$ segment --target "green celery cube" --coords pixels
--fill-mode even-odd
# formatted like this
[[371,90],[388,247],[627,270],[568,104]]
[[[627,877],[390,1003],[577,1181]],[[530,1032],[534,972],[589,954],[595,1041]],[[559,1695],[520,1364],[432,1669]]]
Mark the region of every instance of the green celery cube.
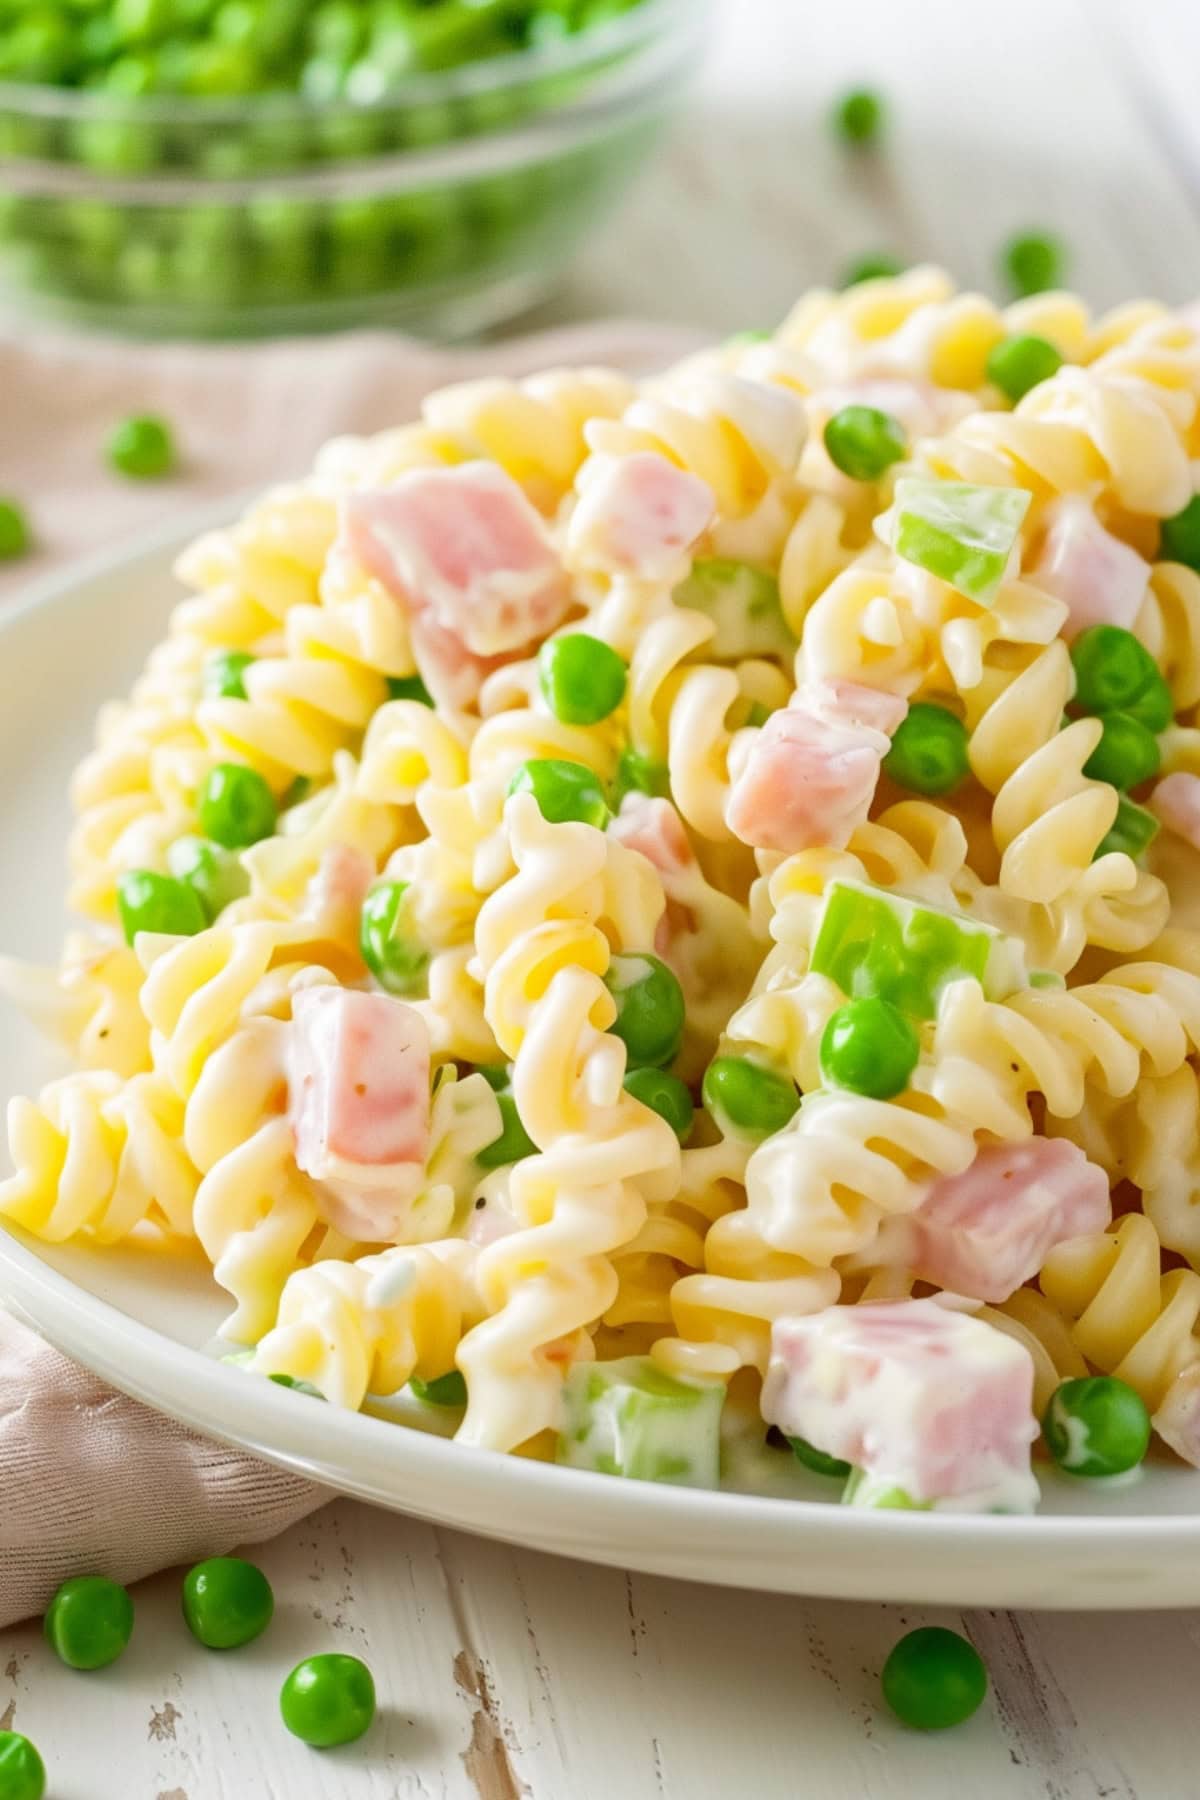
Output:
[[719,1486],[719,1429],[725,1389],[721,1383],[683,1383],[661,1372],[649,1357],[633,1356],[612,1361],[576,1364],[565,1383],[565,1423],[558,1442],[557,1461],[568,1466],[633,1478],[707,1488]]
[[979,485],[920,477],[903,477],[897,481],[892,519],[892,546],[899,557],[923,568],[979,604],[989,606],[1001,582],[1032,496],[1027,490]]
[[766,571],[748,563],[719,558],[697,559],[688,578],[673,592],[676,604],[701,612],[715,622],[715,635],[702,653],[726,660],[775,655],[791,657],[796,650],[796,641],[784,619],[777,580]]
[[864,884],[838,880],[830,884],[813,946],[811,968],[832,981],[850,998],[881,997],[916,1019],[934,1019],[943,988],[953,980],[970,977],[981,983],[989,998],[1000,998],[1025,984],[1022,947],[995,928]]

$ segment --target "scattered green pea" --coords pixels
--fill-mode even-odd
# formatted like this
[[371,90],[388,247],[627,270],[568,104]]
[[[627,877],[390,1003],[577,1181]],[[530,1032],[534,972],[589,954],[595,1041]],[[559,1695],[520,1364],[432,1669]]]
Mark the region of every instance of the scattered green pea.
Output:
[[609,645],[585,632],[570,632],[549,640],[542,645],[538,658],[539,685],[544,699],[555,717],[566,724],[585,725],[597,723],[611,715],[624,699],[627,682],[627,668],[621,657]]
[[0,1730],[0,1800],[41,1800],[45,1792],[46,1772],[41,1756],[31,1741],[21,1734],[10,1730]]
[[119,472],[135,479],[158,479],[168,474],[175,464],[175,447],[170,429],[164,420],[151,414],[127,418],[115,427],[108,440],[107,451],[110,462]]
[[1003,248],[1000,259],[1002,272],[1017,296],[1028,296],[1062,285],[1065,271],[1065,253],[1061,242],[1048,234],[1024,233],[1011,238]]
[[1194,496],[1180,512],[1162,522],[1160,535],[1159,556],[1161,560],[1175,561],[1200,573],[1200,494]]
[[1151,1419],[1145,1403],[1131,1386],[1112,1376],[1092,1376],[1065,1381],[1054,1391],[1042,1422],[1045,1441],[1056,1463],[1070,1474],[1089,1478],[1117,1476],[1137,1467],[1146,1455],[1151,1435]]
[[1129,630],[1113,625],[1102,624],[1088,628],[1075,639],[1070,650],[1076,685],[1073,704],[1076,711],[1099,714],[1115,710],[1131,712],[1139,700],[1150,690],[1156,691],[1163,680],[1153,655]]
[[69,1667],[86,1672],[109,1666],[124,1652],[133,1633],[134,1605],[126,1588],[103,1576],[78,1576],[61,1583],[44,1615],[44,1636],[54,1652]]
[[205,698],[231,698],[246,699],[247,695],[244,680],[245,671],[256,659],[250,652],[226,650],[213,653],[206,661],[202,673],[202,691]]
[[206,927],[208,920],[200,898],[190,885],[171,876],[148,870],[132,870],[120,875],[117,884],[117,906],[126,942],[132,944],[138,933],[147,932],[178,936],[194,935]]
[[1092,779],[1107,782],[1121,790],[1136,787],[1157,773],[1161,760],[1157,738],[1137,719],[1120,711],[1103,715],[1101,741],[1084,766],[1084,774]]
[[655,762],[648,756],[628,746],[619,756],[616,776],[613,785],[613,808],[618,811],[625,796],[634,791],[657,797],[667,797],[670,791],[669,772],[666,766]]
[[630,1067],[658,1066],[670,1063],[679,1049],[687,1010],[682,989],[674,972],[655,955],[644,953],[614,955],[603,980],[616,1005],[616,1017],[610,1030],[625,1043]]
[[788,1442],[797,1460],[812,1472],[826,1477],[844,1479],[851,1474],[851,1465],[820,1450],[803,1438],[789,1437]]
[[1008,336],[994,346],[987,357],[986,368],[987,377],[1014,405],[1035,387],[1052,377],[1063,364],[1064,359],[1054,345],[1044,338],[1034,334]]
[[679,1077],[658,1068],[643,1067],[628,1071],[624,1079],[625,1089],[636,1099],[663,1118],[673,1129],[681,1143],[686,1142],[694,1123],[694,1103],[688,1087]]
[[434,706],[433,698],[419,673],[403,677],[386,677],[390,700],[411,700],[430,708]]
[[1135,861],[1139,860],[1159,832],[1159,822],[1154,815],[1122,795],[1119,799],[1117,815],[1113,825],[1097,847],[1092,860],[1111,853],[1118,852],[1126,854]]
[[919,1059],[920,1044],[917,1032],[908,1018],[889,1002],[874,996],[849,1001],[829,1018],[822,1035],[819,1054],[822,1075],[828,1084],[883,1101],[905,1090]]
[[852,404],[839,410],[826,422],[823,438],[826,450],[835,467],[856,481],[871,482],[878,480],[892,464],[902,459],[907,451],[907,439],[899,423],[888,413],[868,405]]
[[875,252],[860,257],[846,266],[842,272],[839,284],[842,288],[849,288],[870,281],[896,278],[903,273],[906,265],[901,259],[888,252]]
[[307,799],[312,792],[313,784],[310,777],[303,775],[297,775],[285,790],[280,800],[280,811],[286,811]]
[[0,560],[14,559],[26,553],[31,544],[31,533],[27,516],[24,510],[16,500],[6,497],[0,497]]
[[925,1627],[907,1633],[893,1648],[884,1665],[881,1678],[884,1699],[900,1721],[918,1730],[941,1730],[961,1724],[976,1712],[986,1696],[988,1681],[986,1669],[976,1650],[960,1635],[943,1627]]
[[367,894],[362,909],[360,931],[360,950],[367,967],[388,993],[399,995],[421,992],[429,961],[428,951],[421,942],[411,915],[410,883],[389,879],[375,883]]
[[215,1557],[197,1564],[186,1574],[182,1586],[182,1607],[184,1619],[193,1636],[208,1649],[223,1650],[239,1647],[260,1636],[270,1623],[274,1609],[274,1596],[268,1579],[257,1566],[240,1558]]
[[859,88],[850,91],[840,97],[835,106],[833,116],[835,128],[846,142],[856,147],[864,147],[876,141],[884,124],[885,110],[882,98],[875,90]]
[[410,1381],[411,1390],[418,1399],[428,1404],[449,1408],[462,1408],[466,1406],[468,1396],[465,1378],[459,1369],[453,1369],[440,1376],[427,1382],[415,1376]]
[[207,922],[211,923],[226,907],[249,892],[249,877],[235,853],[205,839],[186,835],[169,846],[166,857],[170,874],[191,888],[200,900]]
[[901,787],[929,796],[945,795],[955,789],[969,772],[968,734],[962,721],[948,709],[932,703],[920,702],[913,704],[893,736],[891,748],[883,762],[884,772]]
[[280,1709],[284,1724],[291,1733],[313,1747],[326,1748],[355,1741],[369,1729],[375,1715],[375,1685],[369,1669],[359,1659],[340,1653],[327,1653],[307,1658],[296,1666],[284,1682],[280,1697]]
[[718,1124],[736,1134],[758,1138],[768,1137],[786,1126],[799,1107],[800,1098],[792,1081],[741,1056],[722,1056],[710,1063],[703,1080],[702,1094],[705,1105]]
[[245,848],[273,834],[277,819],[277,806],[269,785],[260,773],[244,764],[224,763],[214,766],[205,779],[197,797],[197,816],[204,836],[229,849]]
[[537,1153],[537,1146],[524,1128],[512,1093],[500,1092],[497,1096],[502,1122],[501,1134],[477,1154],[476,1160],[482,1168],[489,1169],[507,1166]]
[[603,829],[611,816],[601,787],[593,772],[584,765],[560,759],[532,759],[519,766],[508,784],[508,795],[524,792],[532,793],[544,818],[551,823],[580,822]]

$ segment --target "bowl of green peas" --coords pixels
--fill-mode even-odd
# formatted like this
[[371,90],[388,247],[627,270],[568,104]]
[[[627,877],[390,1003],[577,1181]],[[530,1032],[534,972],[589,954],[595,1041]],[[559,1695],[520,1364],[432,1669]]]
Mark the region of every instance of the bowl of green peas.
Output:
[[703,45],[705,0],[159,0],[0,0],[0,292],[40,316],[142,336],[249,336],[390,323],[444,338],[474,333],[534,301],[643,162]]

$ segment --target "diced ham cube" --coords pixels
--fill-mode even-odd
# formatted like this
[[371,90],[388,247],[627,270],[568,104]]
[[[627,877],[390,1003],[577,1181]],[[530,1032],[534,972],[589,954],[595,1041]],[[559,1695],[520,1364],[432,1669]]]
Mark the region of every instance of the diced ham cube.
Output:
[[680,559],[708,527],[715,513],[715,497],[706,483],[659,454],[650,451],[596,460],[590,466],[568,531],[572,559],[580,566],[652,580],[670,580],[679,569]]
[[309,884],[306,896],[305,910],[309,915],[319,919],[343,920],[359,914],[368,889],[376,876],[374,861],[363,851],[344,844],[333,844],[323,852],[316,872]]
[[507,660],[501,655],[486,657],[473,653],[455,632],[436,622],[428,611],[417,616],[411,627],[412,645],[419,672],[437,706],[452,712],[470,705],[477,699],[484,681]]
[[645,856],[662,876],[667,877],[695,866],[695,857],[679,814],[668,800],[633,791],[625,796],[619,813],[608,826],[609,835]]
[[907,716],[908,701],[902,696],[841,678],[832,678],[816,685],[812,692],[812,702],[816,710],[826,716],[884,733],[890,738]]
[[1039,1430],[1033,1411],[1033,1361],[1026,1348],[981,1320],[928,1299],[829,1307],[812,1315],[777,1319],[772,1332],[772,1354],[762,1393],[762,1416],[780,1429],[865,1472],[873,1486],[896,1487],[917,1503],[936,1502],[965,1510],[1029,1510],[1038,1494],[1030,1466],[1030,1448]]
[[1157,1411],[1152,1416],[1152,1424],[1162,1440],[1184,1460],[1193,1466],[1200,1468],[1200,1363],[1193,1363],[1176,1376]]
[[[799,693],[787,707],[772,713],[759,733],[733,785],[725,817],[733,834],[752,847],[789,853],[816,847],[844,848],[856,828],[866,820],[876,788],[882,759],[891,745],[887,733],[854,718],[855,704],[833,710],[818,688],[813,694]],[[860,695],[868,690],[844,683]]]
[[1104,528],[1087,500],[1075,495],[1060,499],[1049,511],[1051,522],[1036,563],[1029,572],[1035,583],[1067,603],[1069,611],[1063,634],[1069,640],[1091,626],[1104,623],[1131,629],[1143,602],[1151,568],[1139,554]]
[[1149,807],[1165,827],[1200,851],[1200,775],[1178,771],[1168,775],[1158,782],[1149,800]]
[[416,616],[428,614],[432,623],[454,634],[471,653],[484,657],[520,648],[558,625],[570,602],[567,580],[542,520],[514,479],[496,465],[479,461],[450,468],[420,469],[403,474],[390,488],[350,493],[342,502],[342,529],[352,555]]
[[287,1059],[289,1106],[297,1166],[325,1188],[327,1220],[346,1235],[367,1243],[393,1240],[423,1179],[430,1134],[430,1040],[426,1024],[416,1009],[388,995],[321,985],[299,990],[293,998],[293,1024]]
[[1102,1231],[1112,1219],[1108,1177],[1077,1146],[1061,1139],[1033,1138],[1022,1143],[999,1144],[982,1149],[966,1171],[938,1179],[910,1221],[910,1267],[924,1279],[957,1293],[992,1303],[1002,1302],[1039,1271],[1051,1247],[1067,1238]]

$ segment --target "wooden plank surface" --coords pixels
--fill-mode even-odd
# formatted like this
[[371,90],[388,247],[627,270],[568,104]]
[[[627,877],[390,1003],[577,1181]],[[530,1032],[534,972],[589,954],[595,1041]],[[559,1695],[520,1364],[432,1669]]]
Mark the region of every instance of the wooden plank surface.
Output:
[[[212,1656],[189,1642],[178,1618],[178,1576],[163,1576],[138,1590],[139,1627],[129,1656],[99,1677],[73,1676],[56,1665],[34,1627],[0,1634],[0,1725],[27,1729],[48,1755],[53,1800],[721,1800],[961,1800],[964,1794],[1027,1800],[1180,1800],[1200,1790],[1190,1743],[1200,1656],[1200,1617],[946,1615],[728,1593],[571,1564],[457,1536],[341,1501],[260,1553],[280,1600],[269,1638],[235,1656]],[[831,279],[849,258],[877,246],[946,263],[963,281],[992,288],[995,249],[1009,231],[1034,225],[1058,231],[1071,248],[1073,281],[1100,306],[1141,291],[1181,299],[1200,292],[1200,114],[1194,105],[1200,18],[1191,0],[1012,0],[1001,8],[887,0],[719,0],[714,53],[672,143],[622,212],[586,252],[545,318],[582,318],[608,311],[693,321],[718,330],[779,317],[803,286]],[[994,1694],[970,1726],[937,1740],[902,1731],[880,1708],[877,1673],[891,1641],[909,1626],[937,1616],[966,1629],[990,1663]],[[286,1738],[275,1711],[279,1681],[296,1658],[330,1647],[364,1654],[380,1681],[382,1718],[363,1745],[319,1756]],[[892,110],[886,157],[852,159],[831,141],[824,119],[833,95],[859,79],[882,87]]]

